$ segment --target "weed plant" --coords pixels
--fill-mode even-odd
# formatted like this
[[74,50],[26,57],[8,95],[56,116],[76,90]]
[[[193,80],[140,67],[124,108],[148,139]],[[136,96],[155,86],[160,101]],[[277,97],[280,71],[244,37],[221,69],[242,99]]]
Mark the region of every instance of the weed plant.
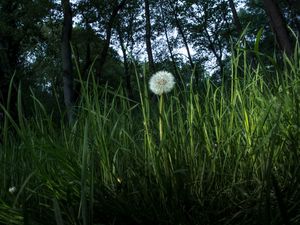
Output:
[[[30,118],[24,118],[21,106],[21,90],[19,94],[19,114],[18,121],[13,120],[5,106],[1,106],[5,113],[1,136],[0,162],[0,224],[10,225],[21,224],[31,225],[96,224],[126,225],[211,224],[300,224],[300,166],[299,162],[300,114],[300,49],[296,48],[294,57],[284,58],[284,66],[280,69],[275,66],[267,67],[258,62],[255,68],[249,66],[246,51],[237,50],[232,58],[230,82],[215,85],[207,78],[201,88],[190,85],[181,85],[179,80],[173,91],[164,95],[163,109],[158,107],[159,101],[149,95],[147,79],[137,77],[137,85],[138,101],[130,100],[122,88],[114,90],[108,87],[98,87],[91,74],[89,82],[82,82],[82,99],[75,110],[77,119],[71,126],[63,122],[56,124],[41,102],[32,94],[35,116]],[[8,190],[15,186],[15,192]]]

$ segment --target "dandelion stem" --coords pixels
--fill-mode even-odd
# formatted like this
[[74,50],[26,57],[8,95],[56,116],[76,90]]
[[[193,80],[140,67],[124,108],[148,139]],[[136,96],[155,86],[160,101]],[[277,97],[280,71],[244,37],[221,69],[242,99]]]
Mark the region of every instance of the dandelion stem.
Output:
[[162,141],[163,135],[163,126],[162,122],[163,110],[163,95],[164,94],[160,95],[159,104],[159,132],[160,142]]

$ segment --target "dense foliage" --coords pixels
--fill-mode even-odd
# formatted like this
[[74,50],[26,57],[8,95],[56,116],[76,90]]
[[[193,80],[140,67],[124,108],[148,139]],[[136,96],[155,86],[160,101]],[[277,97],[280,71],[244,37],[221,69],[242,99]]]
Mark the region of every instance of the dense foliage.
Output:
[[[62,0],[22,0],[10,1],[2,0],[0,6],[0,224],[44,224],[118,224],[179,224],[300,224],[300,218],[300,154],[300,91],[299,2],[295,0],[233,1],[155,0],[80,0],[76,1]],[[161,89],[148,81],[168,86]],[[162,71],[158,76],[153,79],[153,72]],[[167,74],[168,78],[161,83],[160,79]]]

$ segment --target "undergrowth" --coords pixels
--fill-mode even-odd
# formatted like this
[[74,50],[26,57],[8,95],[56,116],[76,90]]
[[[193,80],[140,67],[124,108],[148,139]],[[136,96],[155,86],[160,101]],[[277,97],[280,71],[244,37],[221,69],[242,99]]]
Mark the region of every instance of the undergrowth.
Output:
[[[300,185],[299,156],[300,118],[299,114],[300,100],[300,72],[299,49],[296,49],[294,56],[290,58],[284,57],[284,68],[266,67],[260,62],[254,68],[249,66],[245,51],[239,51],[232,57],[230,82],[217,85],[206,79],[201,87],[192,84],[183,86],[178,80],[175,90],[165,95],[163,111],[159,111],[158,101],[148,93],[147,79],[137,77],[137,86],[138,100],[129,99],[123,89],[112,90],[108,87],[98,87],[91,77],[89,84],[82,83],[82,99],[75,110],[77,119],[70,127],[63,122],[54,124],[51,116],[40,101],[32,94],[35,116],[26,119],[21,107],[21,90],[19,94],[19,118],[15,122],[3,105],[2,108],[5,112],[0,153],[0,224],[59,224],[114,224],[119,225],[150,224],[300,224]],[[14,186],[17,192],[11,193],[7,190]]]

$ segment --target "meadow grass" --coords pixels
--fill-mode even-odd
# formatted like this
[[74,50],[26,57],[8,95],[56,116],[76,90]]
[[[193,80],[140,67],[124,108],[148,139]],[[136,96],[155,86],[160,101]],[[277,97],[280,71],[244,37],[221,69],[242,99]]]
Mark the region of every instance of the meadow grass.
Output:
[[[275,66],[266,67],[258,62],[255,69],[247,64],[247,52],[238,49],[232,59],[230,80],[217,85],[206,79],[201,87],[193,85],[183,85],[178,81],[175,89],[164,96],[163,107],[149,95],[147,78],[137,78],[137,85],[138,100],[130,100],[122,88],[113,90],[107,86],[99,88],[91,77],[91,82],[82,83],[82,98],[76,109],[77,120],[70,126],[63,122],[56,124],[41,102],[32,94],[35,115],[26,119],[21,106],[21,90],[19,94],[18,109],[18,121],[13,120],[3,105],[5,112],[0,153],[0,224],[44,224],[84,224],[144,224],[288,224],[300,224],[300,172],[299,167],[300,109],[300,48],[296,48],[293,58],[284,58],[284,64],[280,69]],[[9,187],[16,187],[16,192],[10,194]]]

